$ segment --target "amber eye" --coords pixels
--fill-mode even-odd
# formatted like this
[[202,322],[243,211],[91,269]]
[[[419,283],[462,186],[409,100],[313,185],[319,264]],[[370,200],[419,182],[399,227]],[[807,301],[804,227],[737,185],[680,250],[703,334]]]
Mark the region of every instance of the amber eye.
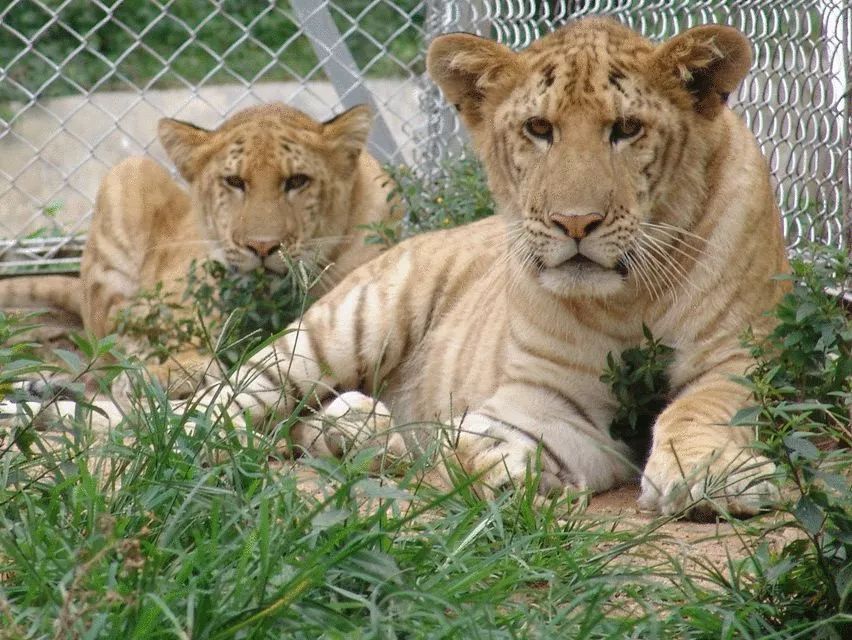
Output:
[[288,192],[298,190],[304,187],[310,183],[311,179],[310,177],[304,174],[294,174],[284,180],[283,185],[284,192]]
[[241,191],[245,191],[246,187],[245,181],[240,177],[236,175],[230,175],[223,178],[226,185],[230,187]]
[[524,122],[524,128],[525,132],[532,137],[552,143],[553,137],[553,126],[547,119],[540,117],[533,117]]
[[638,135],[642,132],[643,128],[642,122],[635,118],[628,117],[619,119],[614,122],[610,134],[610,142],[615,143],[632,138]]

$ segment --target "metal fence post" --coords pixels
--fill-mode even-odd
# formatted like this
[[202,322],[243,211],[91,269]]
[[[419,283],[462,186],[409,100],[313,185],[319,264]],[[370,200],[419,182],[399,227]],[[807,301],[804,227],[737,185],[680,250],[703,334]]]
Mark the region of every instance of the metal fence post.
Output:
[[79,3],[6,0],[0,3],[0,274],[32,269],[73,270],[99,181],[111,165],[131,154],[145,153],[166,160],[156,142],[156,120],[164,115],[213,126],[235,110],[262,101],[283,100],[318,117],[361,103],[371,104],[377,113],[368,149],[384,162],[410,162],[426,180],[439,180],[446,160],[464,153],[466,138],[455,113],[423,71],[426,45],[436,35],[454,30],[480,33],[518,49],[569,20],[588,15],[608,15],[657,40],[686,27],[707,22],[724,22],[742,29],[754,42],[755,65],[734,103],[756,135],[771,166],[791,248],[809,240],[852,248],[852,6],[849,0],[704,0],[695,3],[682,0],[387,0],[294,0],[287,2],[225,3],[218,0],[196,0],[177,9],[173,2],[135,3],[87,3],[82,14]]
[[394,160],[399,147],[379,111],[371,93],[366,87],[352,55],[347,47],[330,14],[327,0],[319,3],[315,0],[291,0],[292,7],[324,70],[339,96],[341,104],[349,108],[361,103],[370,105],[374,113],[374,120],[367,149],[383,163],[389,163]]

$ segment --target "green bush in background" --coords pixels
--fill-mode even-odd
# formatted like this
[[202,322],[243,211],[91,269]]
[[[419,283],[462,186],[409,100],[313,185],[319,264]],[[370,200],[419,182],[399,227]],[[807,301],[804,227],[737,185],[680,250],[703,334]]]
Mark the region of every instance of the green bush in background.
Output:
[[469,152],[460,157],[447,161],[441,167],[439,175],[432,177],[417,174],[411,167],[404,165],[384,167],[393,180],[393,188],[388,200],[397,199],[403,215],[403,220],[389,223],[382,221],[364,226],[371,232],[366,243],[391,246],[403,239],[422,232],[453,227],[475,221],[495,213],[495,204],[488,188],[486,176],[480,162]]
[[[41,97],[68,95],[96,89],[120,89],[157,88],[222,82],[294,79],[298,77],[324,78],[309,42],[300,32],[289,2],[262,0],[224,0],[215,3],[196,0],[174,0],[165,9],[151,0],[105,0],[103,7],[86,0],[45,0],[41,3],[19,2],[0,15],[0,79],[0,101],[28,101],[28,93]],[[369,0],[347,0],[341,3],[346,11],[330,8],[333,18],[361,71],[371,76],[399,75],[409,64],[422,71],[422,11],[412,18],[406,16],[421,3],[417,0],[404,0],[375,4]],[[356,25],[361,32],[348,33]]]

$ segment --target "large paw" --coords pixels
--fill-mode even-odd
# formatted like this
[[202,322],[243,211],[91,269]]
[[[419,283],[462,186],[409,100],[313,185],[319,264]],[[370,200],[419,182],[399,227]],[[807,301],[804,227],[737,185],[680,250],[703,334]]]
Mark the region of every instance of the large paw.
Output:
[[315,415],[302,421],[294,432],[295,443],[305,450],[315,455],[326,455],[341,458],[352,452],[372,448],[379,449],[383,453],[377,457],[376,467],[383,467],[386,462],[392,462],[403,458],[408,451],[402,435],[395,430],[389,409],[380,401],[359,392],[345,392],[334,399]]
[[337,397],[320,412],[319,417],[323,424],[323,436],[325,444],[334,455],[340,457],[351,451],[365,448],[374,442],[378,435],[388,433],[392,427],[392,421],[389,409],[382,402],[358,392],[346,392]]
[[587,488],[583,480],[561,466],[534,437],[509,425],[475,414],[466,416],[459,427],[450,455],[467,473],[477,477],[481,486],[490,497],[506,491],[523,487],[528,478],[539,472],[538,494],[547,497],[557,495],[567,490],[579,491]]
[[767,459],[753,454],[746,450],[731,446],[721,451],[681,452],[659,448],[652,452],[642,477],[642,490],[639,502],[641,508],[669,515],[682,514],[691,519],[701,521],[711,519],[717,515],[750,516],[778,502],[780,494],[773,480],[775,465]]

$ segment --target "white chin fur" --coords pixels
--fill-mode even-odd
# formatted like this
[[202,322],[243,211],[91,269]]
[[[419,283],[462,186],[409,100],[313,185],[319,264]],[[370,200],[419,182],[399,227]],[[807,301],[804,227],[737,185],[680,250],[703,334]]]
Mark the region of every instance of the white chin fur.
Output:
[[541,285],[547,290],[559,296],[579,295],[601,297],[612,295],[622,290],[625,285],[625,280],[618,272],[602,269],[575,268],[569,265],[563,265],[555,268],[546,268],[540,272],[538,278]]

